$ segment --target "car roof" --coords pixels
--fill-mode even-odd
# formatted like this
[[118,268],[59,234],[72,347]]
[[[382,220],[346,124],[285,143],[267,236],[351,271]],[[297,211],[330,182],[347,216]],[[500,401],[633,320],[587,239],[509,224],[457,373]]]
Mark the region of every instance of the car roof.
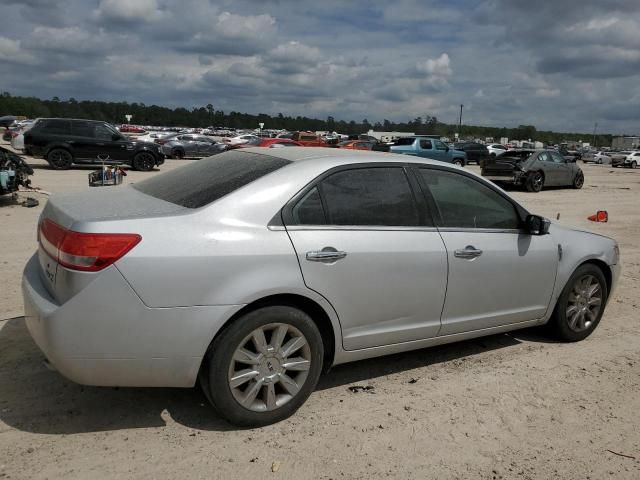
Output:
[[293,162],[310,161],[326,159],[332,159],[332,163],[343,164],[376,162],[419,163],[433,165],[444,165],[454,167],[450,164],[445,162],[419,157],[383,152],[355,150],[349,150],[326,147],[291,147],[284,149],[270,149],[267,154],[262,147],[249,147],[242,150],[248,152],[260,154],[283,159]]

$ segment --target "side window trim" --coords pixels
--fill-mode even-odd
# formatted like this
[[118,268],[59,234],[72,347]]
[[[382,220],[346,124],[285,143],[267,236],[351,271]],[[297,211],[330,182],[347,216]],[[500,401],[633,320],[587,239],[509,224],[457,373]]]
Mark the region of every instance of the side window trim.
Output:
[[[470,174],[466,172],[453,171],[447,168],[434,165],[413,165],[413,173],[422,191],[433,214],[434,224],[439,231],[464,231],[471,232],[475,231],[480,232],[523,232],[524,221],[529,212],[498,189],[492,184],[480,181]],[[456,173],[466,177],[488,188],[510,203],[514,208],[516,214],[519,218],[521,226],[519,229],[497,229],[477,228],[455,227],[442,227],[443,220],[432,193],[424,180],[420,174],[419,169],[430,170],[436,170]]]
[[323,209],[325,214],[325,220],[329,221],[324,193],[321,186],[322,181],[335,173],[347,170],[388,167],[402,168],[410,188],[418,213],[419,226],[352,226],[351,229],[366,230],[427,230],[435,229],[436,225],[431,215],[418,184],[410,170],[413,166],[409,163],[389,162],[373,162],[368,163],[342,165],[328,170],[316,177],[291,198],[275,216],[269,224],[269,227],[285,226],[285,228],[334,229],[349,229],[349,227],[328,224],[320,226],[301,225],[295,222],[292,209],[313,187],[318,187]]

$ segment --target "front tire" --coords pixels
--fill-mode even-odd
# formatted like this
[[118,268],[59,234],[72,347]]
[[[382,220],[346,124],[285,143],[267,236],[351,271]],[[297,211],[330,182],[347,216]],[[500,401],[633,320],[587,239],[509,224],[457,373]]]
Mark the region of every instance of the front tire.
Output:
[[630,168],[635,169],[637,167],[637,163],[635,160],[631,162]]
[[608,296],[608,290],[606,280],[601,269],[594,264],[586,264],[579,267],[569,279],[558,300],[550,321],[549,326],[554,336],[563,341],[574,342],[582,340],[590,335],[596,328],[603,314]]
[[133,161],[133,165],[132,165],[135,170],[144,171],[150,171],[154,169],[155,163],[155,157],[151,153],[147,152],[138,152],[134,157]]
[[174,151],[172,154],[173,158],[180,160],[184,158],[185,157],[185,153],[183,151],[179,150],[174,150]]
[[59,148],[55,148],[48,152],[47,156],[47,160],[51,167],[58,170],[65,170],[70,168],[73,162],[73,157],[69,151],[65,149]]
[[544,185],[544,177],[541,172],[531,172],[527,177],[525,184],[527,191],[537,193],[541,191]]
[[201,385],[211,403],[221,416],[234,425],[245,427],[257,427],[271,424],[288,418],[303,404],[315,388],[322,369],[324,350],[321,334],[312,319],[303,311],[287,306],[268,306],[247,313],[232,323],[213,341],[205,358],[201,375]]

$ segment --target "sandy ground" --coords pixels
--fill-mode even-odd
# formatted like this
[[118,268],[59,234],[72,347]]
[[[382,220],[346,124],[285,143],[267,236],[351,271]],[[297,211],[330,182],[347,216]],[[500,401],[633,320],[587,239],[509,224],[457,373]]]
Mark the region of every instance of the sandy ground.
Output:
[[[22,319],[20,280],[22,266],[36,248],[35,225],[43,206],[27,209],[0,198],[0,320],[0,345],[0,478],[26,479],[147,478],[319,478],[394,478],[567,479],[640,478],[640,340],[638,282],[640,275],[640,171],[581,164],[587,181],[581,191],[557,189],[535,194],[512,192],[530,210],[555,219],[559,212],[561,223],[585,227],[619,240],[624,268],[621,282],[595,334],[578,344],[557,344],[535,331],[523,331],[337,367],[324,377],[315,393],[294,417],[276,425],[254,430],[237,430],[216,417],[198,389],[124,389],[84,387],[71,383],[43,366],[42,356],[28,334]],[[86,189],[88,168],[55,173],[37,161],[33,184],[51,192]],[[608,209],[611,221],[606,224],[594,224],[585,219],[598,209]],[[350,385],[371,385],[371,393],[350,393]],[[127,182],[154,174],[132,172]],[[160,170],[165,171],[184,163],[170,160]]]

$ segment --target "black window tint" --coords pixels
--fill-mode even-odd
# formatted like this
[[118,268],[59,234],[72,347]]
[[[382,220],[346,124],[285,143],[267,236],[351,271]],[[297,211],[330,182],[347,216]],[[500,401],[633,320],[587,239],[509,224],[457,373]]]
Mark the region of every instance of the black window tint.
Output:
[[325,203],[328,224],[335,225],[389,226],[419,226],[419,217],[414,197],[403,169],[398,167],[380,168],[362,168],[337,172],[321,182],[321,190]]
[[89,137],[93,138],[94,136],[95,124],[91,122],[83,121],[72,121],[72,134],[75,136],[85,137]]
[[38,129],[49,134],[53,134],[66,135],[70,134],[71,128],[71,123],[69,120],[53,119],[48,120],[41,120],[38,124]]
[[294,223],[300,225],[325,225],[325,216],[320,197],[319,192],[317,187],[314,187],[294,206],[292,211]]
[[94,134],[95,138],[102,140],[112,140],[113,136],[116,132],[105,125],[101,124],[95,124],[94,130]]
[[465,175],[433,169],[420,169],[421,176],[432,194],[441,217],[441,227],[450,228],[484,228],[517,229],[520,223],[517,213],[513,204],[490,188]]
[[415,143],[415,138],[412,138],[408,137],[406,138],[399,138],[395,143],[395,145],[402,146],[408,146],[413,145],[414,141]]
[[192,164],[153,177],[135,184],[134,188],[148,195],[188,208],[198,208],[206,205],[288,164],[290,161],[265,155],[236,151],[224,153],[204,159]]
[[423,149],[432,149],[432,142],[429,140],[420,140],[420,147]]

